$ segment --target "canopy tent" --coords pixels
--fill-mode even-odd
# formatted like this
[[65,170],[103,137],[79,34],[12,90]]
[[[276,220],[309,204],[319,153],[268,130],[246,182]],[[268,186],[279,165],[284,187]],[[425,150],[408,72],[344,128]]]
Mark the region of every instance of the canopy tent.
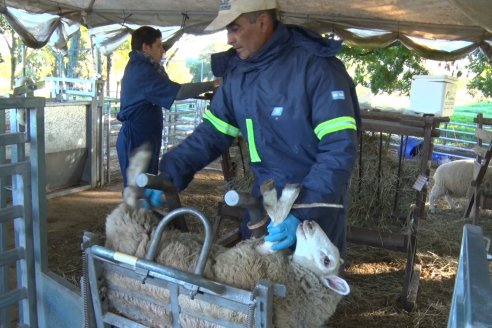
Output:
[[[345,39],[349,44],[366,48],[386,47],[397,40],[428,59],[452,60],[463,57],[469,52],[479,47],[492,60],[492,0],[285,0],[278,0],[282,22],[302,25],[322,33],[334,33]],[[63,45],[63,40],[70,36],[69,27],[80,23],[91,29],[112,26],[109,39],[120,40],[131,30],[131,24],[173,27],[178,37],[184,33],[195,34],[204,34],[203,28],[216,16],[219,0],[144,0],[140,1],[128,0],[4,0],[0,6],[0,10],[27,44],[32,47],[39,47],[47,43],[49,39],[55,37],[58,44]],[[51,14],[39,28],[26,27],[18,13],[23,11],[40,14]]]

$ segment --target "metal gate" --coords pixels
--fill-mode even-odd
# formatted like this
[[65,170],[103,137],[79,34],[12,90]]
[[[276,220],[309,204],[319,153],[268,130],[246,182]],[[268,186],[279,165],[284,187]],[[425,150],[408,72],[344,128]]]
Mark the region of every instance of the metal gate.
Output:
[[[38,126],[36,120],[38,110],[43,110],[45,104],[43,98],[18,99],[0,99],[0,226],[0,327],[10,327],[15,322],[24,327],[38,327],[36,304],[36,292],[33,225],[33,194],[31,176],[31,159],[37,159],[36,148],[36,140],[31,137],[38,134],[36,130]],[[5,114],[10,108],[10,127],[6,129]]]

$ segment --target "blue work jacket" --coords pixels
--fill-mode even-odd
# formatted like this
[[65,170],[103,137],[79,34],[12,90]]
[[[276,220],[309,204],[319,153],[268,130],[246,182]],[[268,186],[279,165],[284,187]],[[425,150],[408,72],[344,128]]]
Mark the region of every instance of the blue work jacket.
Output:
[[117,150],[121,169],[126,187],[126,173],[129,162],[129,157],[134,149],[145,143],[149,143],[152,148],[152,157],[148,172],[158,174],[159,154],[162,140],[163,118],[162,108],[170,108],[180,88],[180,84],[173,82],[162,69],[160,73],[153,64],[140,52],[132,51],[129,55],[129,61],[125,69],[121,85],[121,91],[120,110],[117,116],[118,120],[123,123],[117,139]]
[[[160,164],[160,171],[175,183],[180,190],[184,189],[191,180],[194,173],[215,159],[229,147],[233,139],[240,134],[249,141],[250,167],[256,177],[252,193],[260,198],[259,186],[267,180],[274,179],[279,192],[286,183],[301,183],[302,189],[296,203],[333,203],[347,205],[346,197],[349,182],[357,153],[357,132],[360,126],[360,112],[354,85],[343,64],[335,56],[341,46],[340,42],[323,38],[317,34],[294,26],[287,26],[279,23],[273,35],[257,54],[246,60],[241,60],[233,50],[217,55],[218,63],[212,62],[216,75],[223,76],[223,83],[213,98],[210,111],[205,112],[204,121],[184,142],[163,157]],[[338,210],[319,207],[308,209],[296,209],[291,212],[302,220],[313,219],[317,221],[336,245],[343,248],[344,242],[337,243],[337,239],[345,240],[345,219],[346,209]],[[340,230],[331,234],[331,230]]]

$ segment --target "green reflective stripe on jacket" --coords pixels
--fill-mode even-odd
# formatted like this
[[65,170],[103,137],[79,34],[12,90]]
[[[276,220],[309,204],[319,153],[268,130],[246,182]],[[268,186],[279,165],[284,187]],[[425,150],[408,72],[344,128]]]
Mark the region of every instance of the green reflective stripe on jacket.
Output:
[[228,135],[232,137],[237,137],[239,134],[239,129],[225,122],[214,115],[211,111],[207,110],[204,112],[203,119],[204,119],[208,120],[218,131],[224,134]]
[[320,141],[326,134],[336,132],[341,130],[350,129],[357,130],[356,123],[354,118],[349,116],[343,116],[330,120],[326,121],[318,125],[314,130],[315,134]]
[[257,151],[255,142],[253,125],[253,121],[250,119],[246,119],[246,124],[248,141],[250,157],[251,162],[256,163],[261,162],[261,159]]

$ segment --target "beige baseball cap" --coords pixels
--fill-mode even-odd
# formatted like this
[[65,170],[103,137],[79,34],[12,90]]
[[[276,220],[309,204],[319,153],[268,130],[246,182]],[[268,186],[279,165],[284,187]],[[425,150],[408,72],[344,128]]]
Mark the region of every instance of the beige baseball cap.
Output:
[[216,31],[224,28],[231,23],[236,19],[242,14],[252,12],[273,9],[277,8],[276,0],[221,0],[219,7],[218,15],[205,29],[205,31]]

